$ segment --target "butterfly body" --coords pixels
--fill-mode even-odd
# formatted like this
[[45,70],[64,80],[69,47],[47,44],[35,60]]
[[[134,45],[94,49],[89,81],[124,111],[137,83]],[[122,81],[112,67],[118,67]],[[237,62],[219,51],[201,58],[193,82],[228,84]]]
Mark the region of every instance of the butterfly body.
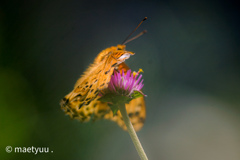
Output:
[[[91,118],[94,120],[105,118],[103,119],[109,119],[116,122],[124,129],[126,129],[126,127],[122,120],[120,112],[114,117],[109,106],[105,103],[98,101],[100,91],[103,92],[107,88],[114,70],[122,71],[126,72],[130,68],[123,62],[135,53],[125,50],[126,46],[124,45],[116,45],[108,48],[100,52],[93,62],[83,74],[80,78],[76,83],[72,92],[67,95],[61,100],[60,104],[63,111],[72,118],[80,120],[82,122],[88,122]],[[135,125],[133,123],[135,130],[139,130],[142,126],[146,116],[144,98],[140,97],[131,101],[129,104],[126,104],[127,110],[131,121],[134,121]]]

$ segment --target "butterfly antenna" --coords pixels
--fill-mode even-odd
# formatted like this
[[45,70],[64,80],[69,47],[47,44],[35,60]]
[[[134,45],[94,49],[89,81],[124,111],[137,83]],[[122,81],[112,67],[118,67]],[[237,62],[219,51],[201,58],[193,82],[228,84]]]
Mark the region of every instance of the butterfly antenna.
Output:
[[124,44],[125,44],[136,39],[142,35],[148,32],[146,31],[148,30],[145,30],[141,32],[137,35],[132,38],[125,41]]
[[[147,17],[145,17],[138,25],[127,37],[122,43],[122,45],[126,44],[126,43],[130,41],[128,40],[131,35],[136,31],[143,22],[143,21],[147,20]],[[142,32],[136,36],[135,35],[136,38],[133,37],[132,40],[134,38],[135,39],[142,35],[143,34],[147,32],[145,31]]]

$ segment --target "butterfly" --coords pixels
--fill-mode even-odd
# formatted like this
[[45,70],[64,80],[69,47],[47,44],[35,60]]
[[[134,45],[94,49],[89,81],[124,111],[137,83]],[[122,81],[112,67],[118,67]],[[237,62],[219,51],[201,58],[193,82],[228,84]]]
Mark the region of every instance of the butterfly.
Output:
[[[108,88],[108,83],[110,82],[111,76],[115,70],[121,73],[123,72],[126,73],[130,68],[126,65],[125,60],[135,53],[126,50],[126,43],[142,35],[145,31],[127,41],[128,37],[135,31],[146,18],[146,16],[137,27],[126,39],[123,43],[116,46],[110,47],[100,52],[94,60],[94,61],[86,70],[83,74],[77,81],[75,85],[73,90],[62,99],[60,103],[62,110],[73,119],[77,119],[81,122],[87,122],[91,120],[95,121],[101,119],[106,119],[111,120],[115,122],[121,127],[125,130],[127,129],[121,115],[120,110],[114,116],[111,109],[106,102],[102,102],[98,100],[100,97],[100,92]],[[133,127],[137,131],[141,129],[144,123],[146,117],[146,113],[144,97],[141,97],[134,99],[127,104],[126,105],[126,109]]]

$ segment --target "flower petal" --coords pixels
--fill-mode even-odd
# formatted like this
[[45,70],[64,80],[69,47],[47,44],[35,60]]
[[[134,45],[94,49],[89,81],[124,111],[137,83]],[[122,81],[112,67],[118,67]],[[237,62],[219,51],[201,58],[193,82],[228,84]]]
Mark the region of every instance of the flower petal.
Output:
[[131,96],[131,94],[135,91],[140,91],[143,87],[144,86],[143,83],[142,75],[134,75],[134,73],[132,73],[130,69],[129,69],[125,75],[124,70],[121,71],[121,72],[114,70],[114,74],[111,77],[111,79],[108,86],[110,92],[121,95],[126,96]]

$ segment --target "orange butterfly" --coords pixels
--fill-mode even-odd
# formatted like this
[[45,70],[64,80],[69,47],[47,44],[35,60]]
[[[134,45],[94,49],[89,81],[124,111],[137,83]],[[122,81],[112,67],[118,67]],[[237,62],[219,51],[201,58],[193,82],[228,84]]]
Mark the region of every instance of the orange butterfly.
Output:
[[[73,119],[77,119],[82,122],[86,122],[90,120],[107,119],[117,122],[119,126],[126,130],[126,127],[122,118],[120,111],[114,116],[109,106],[105,103],[98,100],[99,96],[99,92],[107,88],[114,70],[118,70],[120,72],[124,71],[125,74],[130,68],[123,62],[135,53],[125,50],[126,46],[124,44],[138,37],[147,31],[144,31],[139,34],[131,39],[127,40],[131,35],[140,25],[147,18],[145,17],[141,22],[135,29],[126,39],[123,43],[106,49],[100,52],[93,62],[84,73],[81,77],[76,83],[72,92],[71,92],[62,99],[60,103],[62,110]],[[146,116],[145,104],[143,96],[138,98],[134,99],[128,104],[126,104],[126,109],[132,124],[135,130],[137,131],[141,129],[144,123]]]

